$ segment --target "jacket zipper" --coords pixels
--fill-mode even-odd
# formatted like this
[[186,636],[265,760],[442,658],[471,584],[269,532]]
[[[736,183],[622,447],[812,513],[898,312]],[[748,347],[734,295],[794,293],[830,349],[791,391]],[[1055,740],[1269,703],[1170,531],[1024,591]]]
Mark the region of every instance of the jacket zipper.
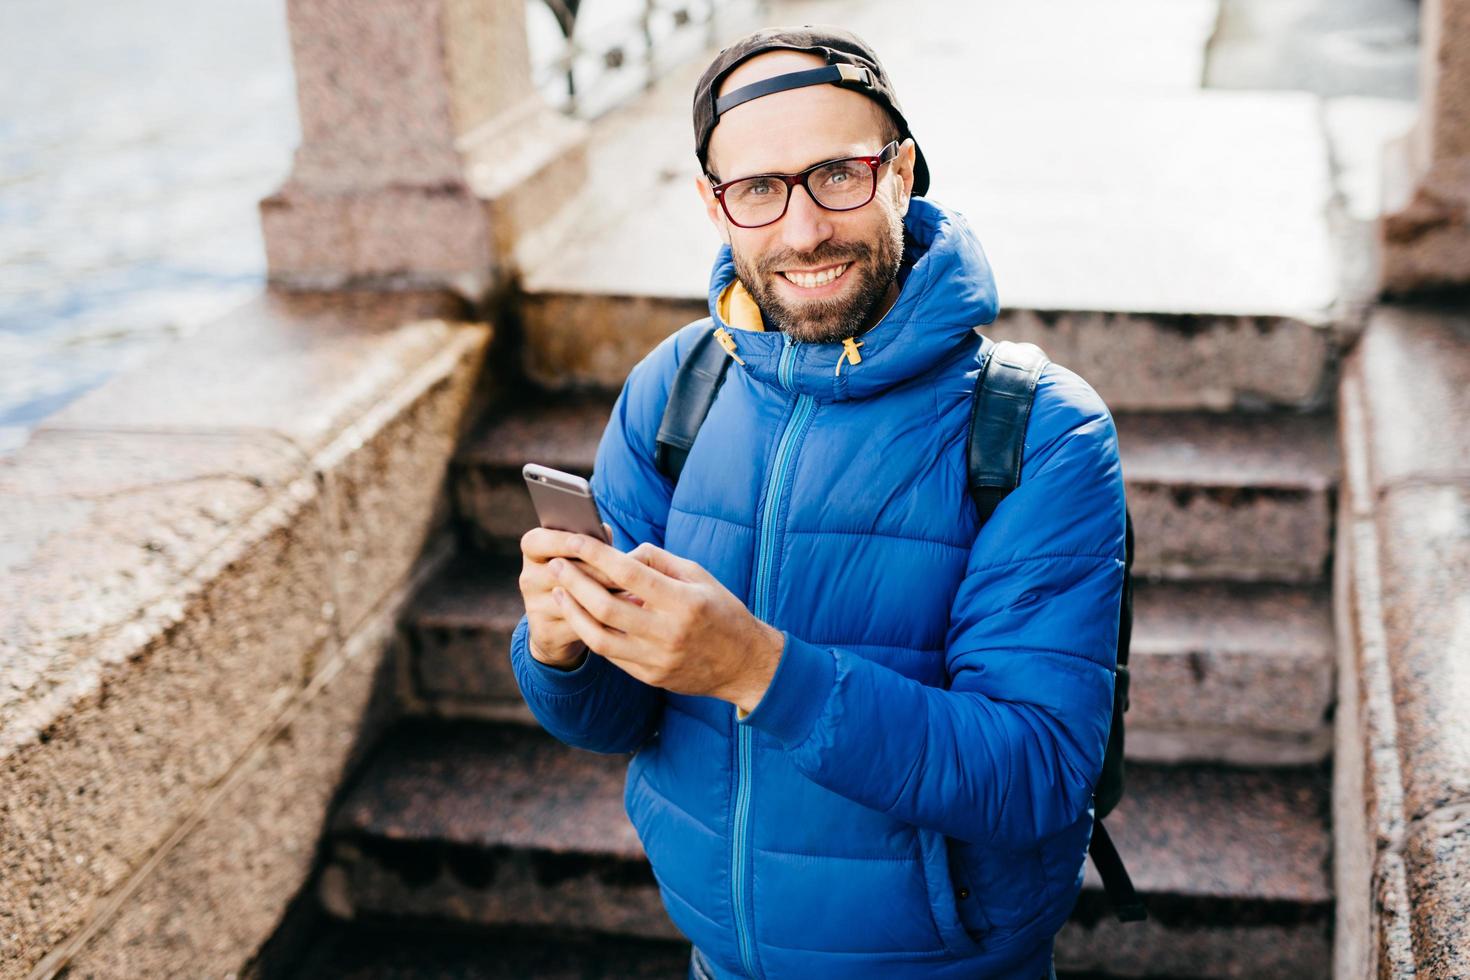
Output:
[[[748,725],[737,723],[737,781],[733,835],[732,884],[736,931],[745,970],[752,978],[760,978],[750,926],[746,918],[746,882],[750,869],[747,834],[749,821],[751,772],[753,753],[753,734]],[[769,594],[774,545],[775,525],[781,494],[798,435],[815,406],[814,398],[800,393],[781,433],[771,476],[767,484],[755,578],[753,615],[767,621],[771,598]],[[788,335],[778,365],[778,381],[788,391],[792,390],[794,347]]]

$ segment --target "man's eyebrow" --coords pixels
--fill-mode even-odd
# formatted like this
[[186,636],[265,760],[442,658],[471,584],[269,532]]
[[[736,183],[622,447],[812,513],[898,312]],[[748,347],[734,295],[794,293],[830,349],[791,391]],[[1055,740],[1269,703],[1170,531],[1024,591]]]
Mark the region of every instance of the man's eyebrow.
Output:
[[843,159],[856,155],[865,155],[844,150],[845,151],[835,151],[826,155],[817,157],[807,164],[792,171],[766,170],[755,171],[744,175],[740,178],[731,179],[742,179],[746,177],[781,173],[788,174],[801,172],[819,164],[838,159]]

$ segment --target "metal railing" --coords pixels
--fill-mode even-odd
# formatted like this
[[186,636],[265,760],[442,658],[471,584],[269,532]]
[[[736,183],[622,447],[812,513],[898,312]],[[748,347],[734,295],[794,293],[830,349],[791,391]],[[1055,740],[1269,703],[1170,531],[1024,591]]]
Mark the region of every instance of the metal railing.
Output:
[[765,7],[765,0],[527,0],[527,22],[535,86],[551,104],[573,116],[592,119],[650,87],[661,75],[717,41],[722,24],[734,16],[751,14]]

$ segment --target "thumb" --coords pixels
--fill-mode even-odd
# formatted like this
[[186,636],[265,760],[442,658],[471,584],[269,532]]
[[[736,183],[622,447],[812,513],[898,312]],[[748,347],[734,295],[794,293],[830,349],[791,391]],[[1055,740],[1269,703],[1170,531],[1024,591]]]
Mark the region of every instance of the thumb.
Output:
[[678,556],[648,542],[642,542],[629,555],[653,569],[675,579],[687,582],[706,582],[711,577],[707,571],[696,562]]

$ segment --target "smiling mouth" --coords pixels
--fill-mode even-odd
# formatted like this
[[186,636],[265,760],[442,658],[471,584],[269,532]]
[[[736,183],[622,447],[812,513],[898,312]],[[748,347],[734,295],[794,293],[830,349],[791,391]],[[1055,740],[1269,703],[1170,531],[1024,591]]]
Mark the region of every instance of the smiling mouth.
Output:
[[833,282],[842,277],[851,266],[852,261],[842,263],[814,272],[804,272],[793,270],[783,271],[779,273],[786,281],[800,288],[808,289],[819,288]]

